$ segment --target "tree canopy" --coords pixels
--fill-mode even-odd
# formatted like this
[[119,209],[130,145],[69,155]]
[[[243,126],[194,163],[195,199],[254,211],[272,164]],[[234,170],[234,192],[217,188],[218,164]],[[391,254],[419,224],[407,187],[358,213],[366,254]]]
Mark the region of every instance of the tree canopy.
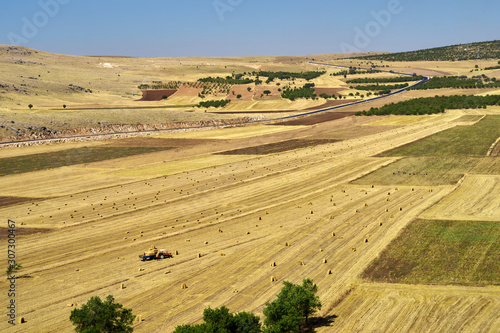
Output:
[[114,303],[114,299],[112,295],[108,295],[104,302],[97,296],[92,297],[89,301],[80,308],[73,309],[70,316],[70,319],[75,326],[75,331],[81,333],[98,333],[105,332],[109,333],[113,332],[128,333],[133,332],[132,324],[135,317],[132,313],[132,310],[125,308],[119,303]]
[[224,306],[215,309],[207,308],[204,310],[203,317],[204,323],[195,325],[185,325],[177,326],[174,333],[257,333],[261,332],[261,325],[259,321],[259,317],[247,312],[242,312],[232,315],[234,314],[229,313],[229,309]]
[[277,299],[270,303],[266,303],[263,313],[266,317],[264,324],[264,333],[276,333],[297,332],[304,327],[308,325],[308,320],[317,310],[321,309],[321,303],[318,296],[315,295],[317,291],[317,287],[311,279],[304,279],[302,285],[296,285],[286,281],[283,282],[284,286],[277,296]]

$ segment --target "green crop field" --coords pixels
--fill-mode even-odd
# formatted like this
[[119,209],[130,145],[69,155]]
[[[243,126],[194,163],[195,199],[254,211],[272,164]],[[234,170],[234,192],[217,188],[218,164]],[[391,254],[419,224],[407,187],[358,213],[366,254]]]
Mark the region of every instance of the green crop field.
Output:
[[101,161],[130,156],[171,149],[170,147],[88,147],[84,148],[72,149],[55,152],[29,155],[12,157],[0,159],[0,176],[24,173],[41,170],[86,163]]
[[495,222],[448,221],[432,220],[416,220],[408,225],[402,232],[365,271],[362,276],[366,279],[379,282],[387,282],[417,284],[450,284],[482,286],[487,285],[500,285],[500,279],[500,224]]
[[460,157],[446,157],[442,158],[434,157],[410,157],[401,159],[352,182],[352,184],[363,185],[375,184],[380,185],[405,185],[412,186],[443,185],[449,185],[454,184],[462,178],[464,174],[472,171],[483,160],[482,158]]
[[382,157],[407,156],[417,157],[424,156],[486,156],[487,151],[500,135],[500,116],[486,116],[484,119],[471,126],[459,126],[436,134],[424,139],[381,154]]

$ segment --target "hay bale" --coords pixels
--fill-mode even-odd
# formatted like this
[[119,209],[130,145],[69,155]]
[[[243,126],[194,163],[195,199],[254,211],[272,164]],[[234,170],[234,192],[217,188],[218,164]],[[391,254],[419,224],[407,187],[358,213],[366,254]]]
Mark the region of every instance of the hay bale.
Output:
[[404,209],[401,207],[398,209],[401,211]]
[[67,307],[73,307],[73,303],[67,303]]
[[274,276],[271,277],[271,282],[276,282],[277,280],[278,279]]
[[366,243],[368,243],[368,238],[367,238],[363,241]]
[[351,250],[352,252],[356,252],[356,248],[354,246]]
[[137,315],[135,319],[136,322],[142,322],[142,315]]
[[167,271],[163,273],[166,274],[164,275],[171,273],[171,271]]
[[381,222],[380,221],[379,226],[382,226],[384,224]]
[[366,203],[363,205],[366,207],[368,207],[368,204]]
[[314,214],[314,213],[311,209],[310,214]]
[[18,322],[18,324],[22,324],[26,322],[25,318],[23,317],[19,317]]
[[289,243],[287,242],[285,242],[285,246],[288,247],[289,245]]
[[250,233],[250,231],[249,231],[245,234],[249,235]]
[[335,232],[333,232],[331,233],[332,237],[335,237],[336,236]]
[[80,270],[78,268],[74,270],[77,272]]
[[142,268],[139,268],[138,271],[144,271],[146,269]]
[[181,286],[181,289],[187,289],[188,288],[186,284],[187,283],[183,283]]
[[331,269],[330,268],[327,272],[327,275],[331,275],[332,273]]
[[120,289],[125,289],[124,283],[121,283],[120,285]]
[[219,233],[223,233],[223,232],[219,227],[218,231]]
[[359,209],[357,209],[356,208],[355,213],[359,213]]
[[327,263],[327,259],[325,259],[327,258],[323,259],[323,264],[326,264]]
[[273,267],[277,266],[276,265],[276,262],[271,262],[270,266]]
[[333,206],[336,206],[336,203],[334,201]]
[[301,260],[299,263],[299,265],[304,266],[305,265],[304,261]]
[[199,252],[197,255],[197,258],[201,258],[202,256],[201,252],[200,254]]
[[208,243],[208,241],[205,241],[204,244],[207,245]]
[[220,256],[225,256],[225,254],[224,253],[220,253]]
[[259,221],[262,220],[262,217],[259,217]]
[[177,250],[173,253],[176,255],[179,255],[179,252]]

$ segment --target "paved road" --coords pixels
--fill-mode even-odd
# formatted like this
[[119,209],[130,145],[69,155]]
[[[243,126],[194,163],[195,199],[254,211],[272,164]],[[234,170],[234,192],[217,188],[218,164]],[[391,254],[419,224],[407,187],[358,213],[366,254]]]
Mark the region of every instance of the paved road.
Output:
[[[125,135],[141,134],[176,131],[180,130],[199,129],[203,127],[197,127],[177,128],[165,130],[143,131],[126,132],[106,134],[95,134],[74,136],[32,140],[26,140],[0,143],[0,147],[10,146],[14,144],[27,144],[41,142],[55,142],[63,140],[67,140],[97,137],[110,138]],[[341,105],[298,114],[279,118],[252,121],[249,123],[264,123],[273,122],[281,120],[288,120],[294,118],[302,117],[334,110],[343,108],[384,98],[405,92],[408,89],[428,81],[432,77],[424,77],[424,79],[413,84],[405,88],[397,90],[388,94]],[[315,62],[309,62],[310,64],[333,67],[344,68],[348,69],[351,67]],[[408,76],[414,76],[412,74],[381,70],[379,71],[394,74]],[[356,67],[357,69],[370,70],[370,69]]]

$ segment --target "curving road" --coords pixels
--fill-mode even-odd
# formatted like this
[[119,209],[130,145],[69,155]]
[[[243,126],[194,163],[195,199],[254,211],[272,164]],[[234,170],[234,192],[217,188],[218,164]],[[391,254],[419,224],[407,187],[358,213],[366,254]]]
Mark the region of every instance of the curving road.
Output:
[[[164,130],[142,131],[137,131],[103,134],[96,134],[73,136],[53,138],[29,140],[13,141],[0,143],[0,148],[18,144],[25,144],[41,142],[56,142],[62,140],[66,140],[88,138],[99,137],[108,138],[112,138],[120,135],[145,134],[149,133],[168,132],[179,130],[200,129],[205,127],[203,126],[194,126],[196,127],[173,128]],[[278,118],[261,120],[250,121],[249,123],[263,123],[272,122],[307,116],[320,113],[339,109],[384,98],[405,92],[408,89],[426,82],[432,77],[424,77],[424,79],[402,89],[397,90],[388,94],[341,105],[321,109],[293,115]],[[330,64],[315,62],[309,62],[309,64],[349,69],[351,67]],[[408,76],[413,76],[413,74],[402,73],[390,71],[380,70],[380,72]],[[369,70],[371,69],[357,67],[357,69]]]

